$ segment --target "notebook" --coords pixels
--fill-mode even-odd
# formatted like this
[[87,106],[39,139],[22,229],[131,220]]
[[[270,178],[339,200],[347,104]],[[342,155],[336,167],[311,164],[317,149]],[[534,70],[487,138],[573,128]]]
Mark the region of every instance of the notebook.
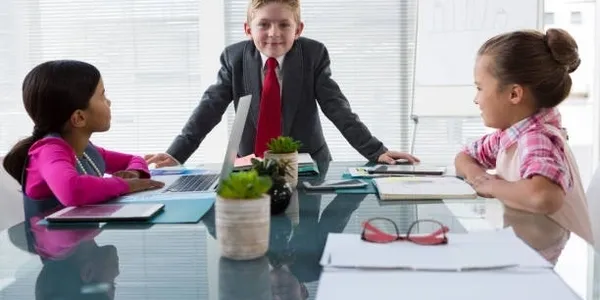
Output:
[[466,199],[477,198],[476,191],[467,183],[455,177],[445,176],[441,177],[427,176],[415,176],[411,177],[393,177],[377,178],[373,179],[373,183],[381,200],[412,200],[433,199],[437,200],[442,199]]
[[120,204],[109,204],[89,205],[74,207],[66,207],[44,218],[49,222],[105,222],[114,220],[123,221],[132,221],[147,220],[153,217],[163,210],[164,205],[159,203],[124,203]]

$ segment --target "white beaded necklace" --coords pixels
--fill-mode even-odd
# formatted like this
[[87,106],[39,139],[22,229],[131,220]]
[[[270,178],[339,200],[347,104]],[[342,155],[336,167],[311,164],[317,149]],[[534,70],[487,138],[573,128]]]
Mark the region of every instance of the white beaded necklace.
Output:
[[[96,173],[98,177],[102,177],[103,176],[99,169],[86,153],[83,153],[84,158],[88,161]],[[77,156],[75,156],[75,157],[77,164],[81,170],[82,170],[85,175],[89,175],[81,162]]]

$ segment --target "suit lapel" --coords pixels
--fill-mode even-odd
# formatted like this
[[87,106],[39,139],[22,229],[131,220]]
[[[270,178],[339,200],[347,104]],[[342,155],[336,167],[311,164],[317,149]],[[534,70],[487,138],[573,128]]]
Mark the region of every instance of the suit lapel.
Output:
[[245,48],[244,59],[244,75],[245,87],[252,95],[250,107],[250,117],[255,126],[257,125],[260,104],[261,90],[261,74],[262,62],[260,52],[255,48],[254,44],[250,41],[250,46]]
[[301,49],[296,41],[290,51],[286,54],[283,65],[282,102],[283,134],[284,136],[289,136],[299,102],[302,98],[303,74],[303,59]]

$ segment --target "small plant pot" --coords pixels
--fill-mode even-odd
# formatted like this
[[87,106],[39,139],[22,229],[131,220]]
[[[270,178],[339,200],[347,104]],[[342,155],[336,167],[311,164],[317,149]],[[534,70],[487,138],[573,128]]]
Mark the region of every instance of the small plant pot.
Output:
[[272,159],[280,162],[283,160],[287,160],[289,164],[289,168],[288,172],[285,176],[286,181],[290,184],[291,187],[295,189],[297,185],[298,179],[298,152],[286,153],[273,153],[269,150],[264,153],[264,159]]
[[235,260],[249,260],[258,258],[265,255],[268,249],[269,242],[270,222],[270,209],[271,203],[269,194],[265,194],[260,199],[245,199],[241,200],[227,199],[217,196],[217,200],[215,204],[215,215],[216,235],[220,246],[221,256]]

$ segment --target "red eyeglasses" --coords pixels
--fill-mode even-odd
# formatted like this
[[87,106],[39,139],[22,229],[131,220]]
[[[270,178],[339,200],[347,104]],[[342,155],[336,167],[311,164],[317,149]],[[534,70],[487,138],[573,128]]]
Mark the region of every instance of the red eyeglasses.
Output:
[[416,221],[411,224],[405,234],[401,235],[395,222],[387,218],[373,218],[363,222],[363,230],[361,235],[361,239],[368,242],[379,243],[389,243],[397,241],[407,241],[422,245],[443,245],[448,243],[448,239],[445,234],[449,231],[449,228],[438,221],[425,219]]

